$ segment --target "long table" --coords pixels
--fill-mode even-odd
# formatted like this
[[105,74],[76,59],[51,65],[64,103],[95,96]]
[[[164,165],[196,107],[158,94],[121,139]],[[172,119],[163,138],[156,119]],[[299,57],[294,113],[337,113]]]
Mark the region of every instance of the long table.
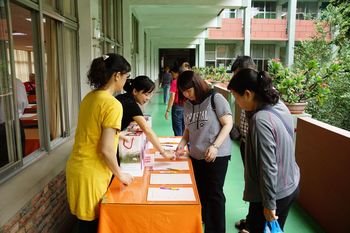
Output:
[[[135,177],[133,183],[128,186],[123,185],[118,179],[114,179],[111,184],[100,205],[99,233],[196,233],[202,233],[201,207],[194,177],[192,165],[190,159],[186,158],[181,160],[188,163],[189,170],[154,170],[146,168],[142,177]],[[169,190],[169,194],[176,195],[182,188],[186,189],[193,188],[194,200],[178,201],[149,201],[148,192],[152,189],[157,191],[157,189],[164,189]],[[151,174],[188,174],[191,180],[191,184],[158,184],[150,183]],[[163,159],[156,159],[156,163],[168,163]]]

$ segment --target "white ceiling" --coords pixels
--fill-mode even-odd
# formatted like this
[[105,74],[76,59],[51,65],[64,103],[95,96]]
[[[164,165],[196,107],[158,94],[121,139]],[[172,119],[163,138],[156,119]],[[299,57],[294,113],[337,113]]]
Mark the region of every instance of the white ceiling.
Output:
[[205,37],[206,29],[209,27],[220,27],[220,20],[218,16],[222,9],[227,8],[240,8],[246,5],[245,0],[129,0],[128,3],[131,11],[139,21],[139,25],[146,31],[148,38],[159,47],[176,48],[190,46],[198,43],[196,39]]

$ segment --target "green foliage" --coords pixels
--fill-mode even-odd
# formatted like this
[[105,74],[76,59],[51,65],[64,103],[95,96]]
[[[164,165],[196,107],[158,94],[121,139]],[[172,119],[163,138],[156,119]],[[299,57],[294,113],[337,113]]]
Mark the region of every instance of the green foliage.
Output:
[[[300,68],[310,60],[316,59],[319,64],[321,78],[326,76],[329,95],[320,103],[317,99],[310,99],[306,111],[311,114],[314,118],[338,127],[345,129],[350,130],[350,119],[349,115],[350,109],[350,39],[350,5],[347,1],[333,0],[322,13],[322,19],[328,22],[331,27],[334,36],[331,41],[325,40],[325,31],[319,30],[319,36],[310,41],[305,41],[296,46],[295,52],[295,66]],[[318,28],[322,29],[323,27]]]
[[268,70],[273,79],[273,83],[276,88],[279,92],[282,100],[287,103],[307,102],[311,100],[315,100],[318,104],[322,104],[327,97],[330,92],[329,90],[328,81],[333,77],[332,73],[339,68],[337,65],[331,65],[327,67],[321,67],[319,63],[315,60],[310,60],[304,64],[304,65],[301,69],[301,64],[299,67],[295,66],[291,69],[282,65],[280,61],[276,60],[270,60],[268,64]]
[[214,68],[216,67],[192,67],[192,70],[195,72],[199,73],[202,78],[208,80],[208,81],[221,82],[227,82],[230,80],[231,76],[227,73],[226,72],[226,68],[224,67]]

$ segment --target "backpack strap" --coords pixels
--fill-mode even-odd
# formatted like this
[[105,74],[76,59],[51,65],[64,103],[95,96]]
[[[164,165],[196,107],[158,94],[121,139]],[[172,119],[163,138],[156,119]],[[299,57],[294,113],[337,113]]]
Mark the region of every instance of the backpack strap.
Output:
[[214,90],[213,93],[211,95],[211,104],[214,112],[216,113],[216,107],[214,99],[214,97],[216,93]]

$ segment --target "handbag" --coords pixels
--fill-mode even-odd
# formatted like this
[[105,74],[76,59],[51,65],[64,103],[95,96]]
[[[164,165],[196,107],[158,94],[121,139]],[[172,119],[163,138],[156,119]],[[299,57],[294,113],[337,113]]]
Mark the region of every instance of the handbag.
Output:
[[277,220],[272,220],[274,221],[267,221],[265,222],[264,233],[283,233],[282,229],[281,229],[279,224]]

